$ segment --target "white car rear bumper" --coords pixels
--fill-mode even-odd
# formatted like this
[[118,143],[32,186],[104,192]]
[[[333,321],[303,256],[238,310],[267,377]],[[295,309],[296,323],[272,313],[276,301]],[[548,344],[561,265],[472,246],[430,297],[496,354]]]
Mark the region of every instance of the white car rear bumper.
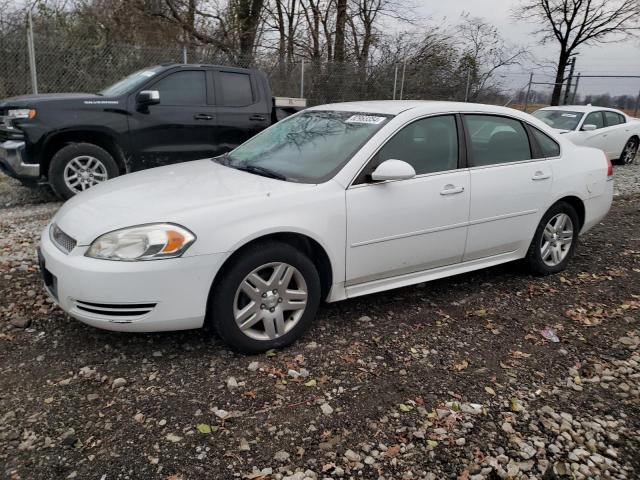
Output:
[[202,326],[205,318],[207,299],[215,274],[222,264],[224,254],[219,254],[150,261],[128,262],[93,259],[84,256],[87,247],[75,247],[69,255],[60,250],[50,239],[48,225],[41,237],[40,250],[41,269],[49,292],[61,308],[75,318],[89,325],[107,330],[137,332],[168,331],[198,328]]

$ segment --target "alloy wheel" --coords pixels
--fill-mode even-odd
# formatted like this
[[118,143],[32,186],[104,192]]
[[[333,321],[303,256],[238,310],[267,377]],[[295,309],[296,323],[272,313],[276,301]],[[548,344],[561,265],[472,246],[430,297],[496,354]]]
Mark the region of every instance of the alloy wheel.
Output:
[[97,158],[87,155],[83,155],[74,158],[69,161],[65,167],[63,175],[66,186],[75,193],[79,193],[108,179],[108,174],[105,165]]
[[629,164],[633,163],[638,152],[638,142],[632,139],[626,145],[622,156],[622,160],[624,164]]
[[559,213],[550,219],[544,229],[541,241],[540,250],[541,256],[544,263],[549,266],[554,267],[560,264],[566,257],[570,251],[573,240],[573,223],[569,215],[563,213]]
[[261,266],[255,269],[246,276],[237,288],[233,305],[233,313],[237,325],[242,332],[249,337],[256,340],[272,340],[288,333],[301,319],[306,309],[308,293],[308,288],[303,276],[298,269],[286,263],[280,262],[273,262]]

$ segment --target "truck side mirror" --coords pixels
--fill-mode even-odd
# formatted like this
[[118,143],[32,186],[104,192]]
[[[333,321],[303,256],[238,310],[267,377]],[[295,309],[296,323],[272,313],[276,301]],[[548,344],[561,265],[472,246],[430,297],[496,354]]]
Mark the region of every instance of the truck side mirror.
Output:
[[155,105],[160,103],[160,95],[158,90],[143,90],[138,93],[136,97],[136,102],[140,105],[148,106],[151,105]]

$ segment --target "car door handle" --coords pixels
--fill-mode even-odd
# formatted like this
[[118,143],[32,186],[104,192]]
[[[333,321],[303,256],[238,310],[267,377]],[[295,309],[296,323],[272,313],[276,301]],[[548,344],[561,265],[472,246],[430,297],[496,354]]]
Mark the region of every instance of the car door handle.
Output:
[[541,171],[538,171],[533,175],[532,180],[537,181],[549,179],[552,176],[549,174],[545,174],[545,173]]
[[441,190],[440,195],[447,195],[458,194],[464,192],[464,186],[457,186],[450,184],[448,184],[444,186],[443,190]]
[[266,117],[262,115],[253,115],[249,117],[249,120],[254,121],[262,121],[266,120]]
[[212,120],[213,118],[212,116],[205,114],[199,113],[201,114],[197,114],[192,117],[196,120]]

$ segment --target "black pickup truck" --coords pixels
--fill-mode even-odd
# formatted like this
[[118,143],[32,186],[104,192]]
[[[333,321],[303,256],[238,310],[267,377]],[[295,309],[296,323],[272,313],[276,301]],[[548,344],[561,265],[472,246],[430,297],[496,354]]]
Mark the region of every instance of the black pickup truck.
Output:
[[134,73],[96,94],[49,94],[17,96],[0,101],[0,170],[30,186],[48,183],[60,197],[67,198],[110,178],[141,169],[219,155],[233,148],[265,128],[305,106],[304,99],[272,97],[267,77],[261,71],[210,65],[186,65],[172,64],[151,67]]

